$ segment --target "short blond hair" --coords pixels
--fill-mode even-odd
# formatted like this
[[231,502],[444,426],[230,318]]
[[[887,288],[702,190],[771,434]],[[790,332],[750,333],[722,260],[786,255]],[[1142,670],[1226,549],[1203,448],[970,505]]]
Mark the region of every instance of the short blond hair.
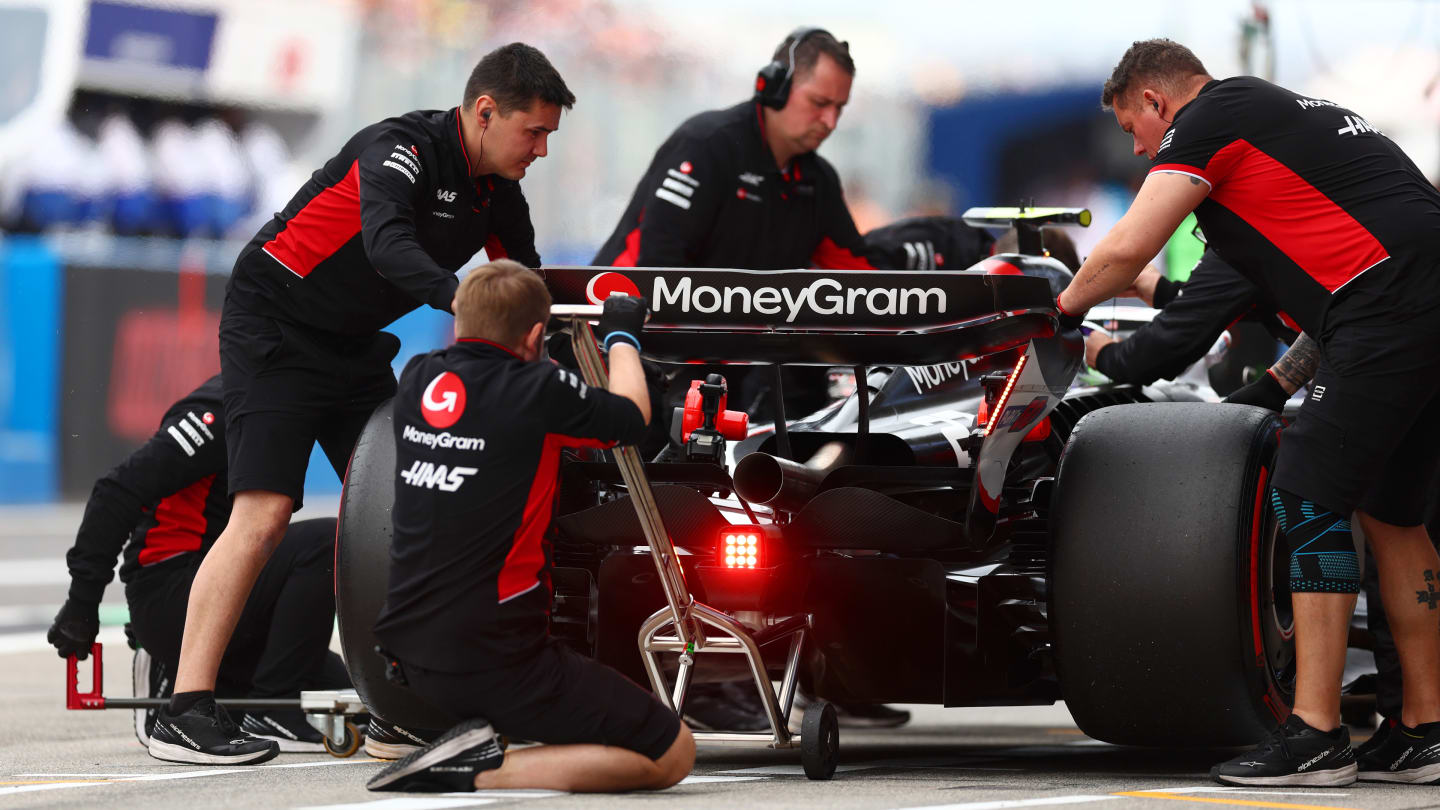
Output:
[[548,321],[551,304],[551,297],[543,281],[536,272],[513,260],[498,259],[475,269],[460,282],[455,298],[454,309],[457,336],[483,339],[515,349],[536,323]]

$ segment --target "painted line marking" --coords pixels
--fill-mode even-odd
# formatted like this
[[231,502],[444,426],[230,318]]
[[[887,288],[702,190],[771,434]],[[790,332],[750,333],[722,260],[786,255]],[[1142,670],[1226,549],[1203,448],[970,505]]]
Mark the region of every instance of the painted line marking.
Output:
[[1109,796],[1081,795],[1012,800],[983,801],[979,802],[913,807],[906,810],[1004,810],[1008,808],[1036,807],[1087,803],[1112,800],[1120,794]]
[[67,780],[39,780],[17,781],[0,781],[0,786],[16,786],[31,785],[54,784],[76,784],[91,783],[109,781],[101,779],[71,779]]
[[1270,795],[1333,797],[1350,795],[1348,791],[1337,789],[1322,791],[1309,792],[1280,789],[1260,789],[1235,786],[1223,786],[1213,787],[1190,787],[1157,789],[1153,792],[1174,793],[1202,793],[1206,792],[1221,793],[1232,793]]
[[758,775],[752,776],[712,774],[702,775],[693,774],[682,779],[679,785],[692,784],[721,783],[756,781],[766,780],[766,776]]
[[[725,774],[767,776],[777,775],[788,776],[797,776],[804,775],[803,765],[769,765],[755,767],[723,770],[718,773]],[[860,763],[861,764],[838,765],[836,769],[837,773],[859,770],[874,767],[868,764]]]
[[481,798],[435,797],[437,798],[395,798],[364,802],[324,805],[308,805],[296,810],[443,810],[447,808],[472,807],[496,803],[499,799]]
[[1234,799],[1212,798],[1192,796],[1183,796],[1157,791],[1118,792],[1112,795],[1139,798],[1149,798],[1224,805],[1272,808],[1281,808],[1287,810],[1361,810],[1358,808],[1346,808],[1333,805],[1316,805]]

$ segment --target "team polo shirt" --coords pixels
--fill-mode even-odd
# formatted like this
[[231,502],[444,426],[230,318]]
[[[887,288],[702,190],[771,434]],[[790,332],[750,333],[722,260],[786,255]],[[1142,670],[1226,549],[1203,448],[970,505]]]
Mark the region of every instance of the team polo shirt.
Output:
[[1440,194],[1398,146],[1356,112],[1326,100],[1306,97],[1251,76],[1207,82],[1195,99],[1178,111],[1156,154],[1150,171],[1186,174],[1209,186],[1209,195],[1195,210],[1207,242],[1229,263],[1267,289],[1275,300],[1305,331],[1319,337],[1339,322],[1378,317],[1397,319],[1433,311],[1440,302]]
[[586,385],[577,372],[545,362],[526,362],[503,347],[484,341],[464,340],[447,348],[411,359],[400,378],[393,408],[396,459],[391,567],[387,600],[374,630],[385,649],[407,662],[439,671],[468,673],[522,660],[545,641],[550,600],[546,534],[551,518],[561,451],[564,447],[604,447],[640,441],[646,429],[640,411],[631,400]]

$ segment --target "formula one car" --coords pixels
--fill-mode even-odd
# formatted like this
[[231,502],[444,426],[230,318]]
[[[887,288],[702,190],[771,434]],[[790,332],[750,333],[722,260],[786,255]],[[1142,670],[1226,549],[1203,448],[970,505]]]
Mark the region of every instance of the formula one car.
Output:
[[[698,379],[674,422],[683,460],[641,464],[631,451],[563,463],[552,547],[554,590],[552,632],[652,688],[669,705],[681,707],[700,652],[728,652],[748,661],[773,726],[768,733],[696,735],[701,740],[795,746],[786,726],[797,685],[823,702],[807,709],[798,744],[809,775],[825,779],[834,768],[835,722],[823,701],[932,703],[953,706],[1047,704],[1063,698],[1082,731],[1102,741],[1141,745],[1246,744],[1259,738],[1288,714],[1294,677],[1292,629],[1282,549],[1263,496],[1277,446],[1279,420],[1261,409],[1204,402],[1188,387],[1071,386],[1082,365],[1081,335],[1058,330],[1049,276],[1067,272],[1038,248],[1040,226],[1088,222],[1088,212],[1074,209],[987,209],[966,216],[974,225],[1019,227],[1023,253],[992,257],[969,271],[923,272],[548,268],[543,272],[557,304],[592,305],[615,293],[647,295],[653,312],[644,342],[647,357],[669,363],[853,366],[858,390],[823,412],[751,436],[744,415],[728,411],[723,378]],[[370,630],[386,589],[395,450],[388,408],[374,415],[351,459],[337,541],[337,602],[342,642],[356,687],[375,712],[395,722],[436,729],[456,719],[386,681]],[[584,318],[574,319],[578,348],[589,338]]]

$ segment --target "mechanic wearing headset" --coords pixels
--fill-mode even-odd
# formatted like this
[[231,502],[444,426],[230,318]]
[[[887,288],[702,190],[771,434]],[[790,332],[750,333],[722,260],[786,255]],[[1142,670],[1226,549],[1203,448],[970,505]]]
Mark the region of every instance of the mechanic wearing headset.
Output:
[[1305,331],[1285,359],[1254,385],[1298,387],[1305,380],[1296,367],[1314,367],[1316,386],[1285,435],[1272,481],[1272,505],[1292,552],[1290,584],[1295,614],[1298,672],[1294,712],[1274,734],[1251,752],[1215,767],[1211,776],[1224,783],[1342,785],[1356,780],[1356,759],[1338,715],[1348,624],[1361,579],[1347,520],[1354,510],[1374,551],[1391,626],[1405,671],[1402,725],[1358,770],[1368,780],[1433,781],[1440,777],[1440,639],[1436,631],[1438,599],[1416,597],[1434,592],[1440,561],[1421,521],[1440,454],[1440,289],[1440,195],[1395,144],[1350,110],[1248,77],[1214,80],[1191,51],[1171,40],[1157,39],[1132,44],[1106,83],[1101,100],[1153,165],[1128,212],[1093,250],[1072,284],[1056,299],[1063,326],[1077,326],[1087,309],[1125,290],[1192,209],[1213,248],[1266,291]]
[[[475,270],[460,283],[453,306],[457,343],[408,362],[394,402],[396,473],[389,591],[374,630],[399,678],[423,699],[467,719],[426,747],[370,779],[370,790],[435,792],[492,788],[546,788],[571,791],[612,791],[667,788],[691,772],[695,748],[689,730],[658,699],[614,670],[572,650],[547,634],[551,591],[546,540],[562,447],[611,447],[638,442],[651,415],[638,348],[647,308],[642,298],[611,297],[595,333],[609,353],[609,391],[589,388],[577,373],[542,359],[542,340],[552,301],[539,275],[517,263],[502,259]],[[494,733],[547,744],[502,755]],[[444,446],[432,441],[442,430],[455,439]]]
[[[815,151],[835,129],[850,95],[855,66],[847,44],[821,28],[801,27],[789,34],[776,48],[771,62],[758,72],[753,96],[730,108],[700,113],[681,124],[658,149],[613,233],[591,261],[596,266],[693,267],[769,270],[802,268],[873,269],[865,244],[851,218],[836,170]],[[699,684],[691,691],[686,712],[705,726],[739,731],[769,728],[757,695],[746,684]],[[823,404],[824,384],[805,385],[797,370],[785,369],[787,412],[807,413]],[[841,712],[843,724],[901,725],[909,714],[881,706],[855,706]],[[724,370],[742,402],[756,402],[764,385],[757,374],[742,375],[731,369]],[[564,362],[569,348],[552,340],[551,352]],[[644,444],[648,454],[656,440]]]
[[416,111],[366,127],[356,134],[240,252],[228,288],[219,332],[233,516],[199,569],[191,592],[173,699],[160,716],[155,737],[172,745],[149,748],[153,756],[199,764],[244,764],[264,761],[277,753],[273,742],[241,739],[212,699],[216,671],[252,584],[282,536],[290,514],[300,505],[306,463],[317,439],[337,473],[342,475],[356,440],[376,405],[393,395],[396,383],[390,365],[399,341],[380,329],[421,304],[448,311],[457,283],[454,273],[480,249],[539,266],[528,208],[518,184],[532,161],[546,154],[548,136],[575,98],[543,53],[515,42],[482,57],[467,81],[461,106],[443,111]]
[[[230,517],[231,505],[225,487],[227,459],[220,377],[215,376],[171,405],[158,430],[145,444],[95,483],[67,561],[71,578],[69,594],[46,637],[62,656],[87,657],[98,632],[98,606],[123,548],[120,572],[131,617],[130,628],[141,646],[135,653],[134,677],[137,697],[165,697],[178,660],[188,595],[198,567]],[[235,633],[224,654],[218,676],[221,693],[254,698],[298,698],[301,689],[339,689],[351,686],[343,661],[328,649],[334,622],[332,579],[334,519],[317,519],[291,524],[260,574],[240,614]],[[324,752],[323,739],[297,710],[247,712],[240,728],[289,752]],[[149,746],[155,711],[136,710],[135,731],[141,743]]]

